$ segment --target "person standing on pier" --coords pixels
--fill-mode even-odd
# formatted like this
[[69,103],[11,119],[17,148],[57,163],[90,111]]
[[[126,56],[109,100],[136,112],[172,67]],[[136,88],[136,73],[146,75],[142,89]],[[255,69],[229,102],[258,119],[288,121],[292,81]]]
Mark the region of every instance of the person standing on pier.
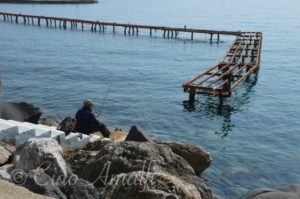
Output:
[[95,114],[92,111],[93,103],[92,101],[87,99],[88,100],[84,100],[82,108],[78,110],[75,116],[76,120],[76,131],[87,135],[100,131],[104,137],[109,137],[110,135],[110,133],[106,126],[96,118]]

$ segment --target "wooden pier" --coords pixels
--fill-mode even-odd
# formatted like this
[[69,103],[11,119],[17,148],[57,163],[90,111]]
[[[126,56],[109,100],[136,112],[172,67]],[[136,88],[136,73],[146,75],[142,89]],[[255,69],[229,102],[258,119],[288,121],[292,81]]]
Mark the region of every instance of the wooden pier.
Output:
[[[224,35],[235,36],[236,38],[224,57],[220,62],[206,71],[198,75],[194,78],[188,81],[183,84],[184,91],[189,93],[189,102],[194,103],[196,94],[216,96],[220,97],[220,101],[222,104],[224,98],[230,97],[233,90],[244,80],[252,74],[257,74],[259,69],[262,43],[262,32],[256,32],[224,31],[201,29],[193,29],[185,27],[181,28],[132,24],[116,23],[105,22],[67,18],[43,16],[19,14],[13,13],[0,12],[0,18],[2,15],[4,22],[11,22],[29,24],[33,25],[59,28],[64,29],[79,29],[83,30],[87,29],[93,32],[101,31],[102,32],[109,28],[114,33],[121,28],[125,35],[138,35],[140,30],[148,30],[151,38],[157,31],[161,31],[161,36],[164,38],[179,39],[179,33],[189,33],[191,41],[195,38],[195,34],[209,34],[210,41],[211,45],[215,40],[218,44],[220,40],[220,35]],[[213,40],[214,34],[217,39]]]
[[192,104],[194,102],[196,94],[201,94],[205,95],[218,96],[222,105],[223,99],[230,96],[233,91],[241,82],[247,78],[252,74],[257,75],[260,65],[261,52],[262,44],[262,32],[244,32],[237,36],[234,42],[228,50],[225,56],[220,62],[204,72],[198,75],[194,78],[188,81],[183,84],[184,91],[189,93],[189,100]]
[[193,29],[185,27],[181,28],[170,27],[160,26],[142,25],[132,24],[116,23],[96,21],[86,20],[67,18],[54,17],[44,16],[30,15],[11,13],[0,12],[0,16],[2,16],[4,21],[36,25],[40,26],[43,24],[48,27],[56,27],[64,29],[70,28],[71,29],[88,29],[92,31],[103,31],[107,28],[111,28],[112,32],[116,32],[116,28],[119,27],[123,28],[125,34],[138,34],[140,29],[144,29],[149,31],[149,35],[153,36],[154,32],[160,30],[162,33],[162,37],[167,38],[178,38],[180,32],[189,33],[192,40],[194,39],[194,35],[198,33],[201,34],[210,34],[210,41],[213,41],[214,34],[217,38],[217,40],[220,40],[220,35],[226,35],[237,36],[241,34],[241,32],[235,31],[221,31],[215,30],[197,29]]

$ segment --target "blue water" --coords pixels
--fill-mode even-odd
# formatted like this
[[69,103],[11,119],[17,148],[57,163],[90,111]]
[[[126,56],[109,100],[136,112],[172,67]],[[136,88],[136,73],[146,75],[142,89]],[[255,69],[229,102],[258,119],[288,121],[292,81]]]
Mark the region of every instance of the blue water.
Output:
[[149,1],[137,0],[102,0],[99,4],[87,5],[34,5],[0,4],[0,11],[56,16],[62,16],[116,22],[135,23],[155,25],[218,29],[227,30],[260,31],[264,33],[263,49],[260,73],[256,85],[253,81],[245,82],[223,106],[219,107],[216,99],[200,96],[195,107],[187,107],[182,103],[189,96],[182,92],[182,83],[219,61],[223,56],[234,38],[221,36],[222,43],[210,45],[203,35],[199,41],[173,40],[143,36],[124,36],[121,29],[117,35],[109,33],[92,33],[88,31],[76,31],[18,25],[0,21],[0,66],[2,73],[4,99],[11,101],[28,101],[40,107],[46,115],[57,115],[62,117],[73,114],[81,105],[81,101],[88,97],[94,99],[102,120],[112,127],[119,127],[127,131],[133,123],[142,126],[148,133],[157,138],[178,140],[201,145],[210,152],[214,159],[212,165],[203,175],[213,192],[236,198],[253,188],[262,187],[274,187],[291,183],[300,183],[299,154],[300,131],[299,127],[300,103],[300,84],[298,76],[300,72],[300,36],[300,2],[296,0],[264,0],[241,1],[235,0],[218,1],[188,0],[184,1],[174,0],[153,0]]

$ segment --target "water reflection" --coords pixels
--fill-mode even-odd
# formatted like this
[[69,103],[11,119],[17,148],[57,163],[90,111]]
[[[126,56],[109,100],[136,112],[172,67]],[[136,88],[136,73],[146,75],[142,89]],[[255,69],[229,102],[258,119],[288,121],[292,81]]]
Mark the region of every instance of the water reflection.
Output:
[[232,121],[231,116],[236,113],[242,110],[250,101],[251,94],[253,93],[253,89],[257,82],[257,77],[253,77],[248,79],[244,81],[232,96],[232,97],[225,100],[223,104],[220,104],[218,97],[204,96],[198,95],[196,100],[194,104],[189,103],[189,101],[184,101],[183,104],[184,109],[189,112],[194,112],[199,113],[198,117],[204,117],[213,120],[223,116],[223,121],[221,127],[214,133],[221,136],[221,138],[224,138],[234,129],[235,125]]

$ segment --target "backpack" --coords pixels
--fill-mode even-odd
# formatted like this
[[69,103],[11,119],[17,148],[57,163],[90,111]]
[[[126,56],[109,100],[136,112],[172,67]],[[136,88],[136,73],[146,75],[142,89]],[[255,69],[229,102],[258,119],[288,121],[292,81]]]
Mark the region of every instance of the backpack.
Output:
[[66,136],[70,134],[72,132],[76,131],[76,119],[69,116],[67,117],[61,122],[57,128],[57,130],[59,130],[65,132],[65,134]]

